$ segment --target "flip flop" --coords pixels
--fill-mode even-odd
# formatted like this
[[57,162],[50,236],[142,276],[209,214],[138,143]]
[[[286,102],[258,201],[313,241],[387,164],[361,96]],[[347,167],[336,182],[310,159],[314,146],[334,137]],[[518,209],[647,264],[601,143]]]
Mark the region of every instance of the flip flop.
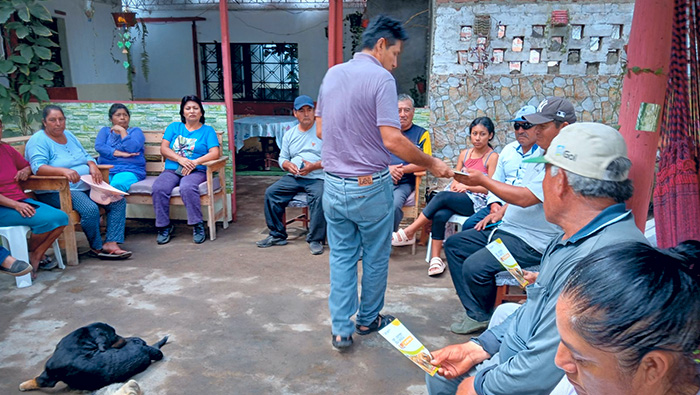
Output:
[[442,260],[441,258],[437,257],[433,257],[430,261],[430,265],[428,271],[429,276],[435,276],[441,274],[445,271],[446,267],[446,265]]
[[132,252],[119,249],[120,250],[108,251],[102,251],[97,254],[97,258],[104,260],[123,260],[132,256]]
[[415,237],[409,239],[406,234],[404,230],[405,229],[400,229],[396,232],[392,232],[392,246],[400,246],[413,245],[415,242]]
[[49,271],[57,267],[58,263],[52,260],[49,256],[45,255],[43,259],[41,259],[39,264],[38,269],[43,270]]

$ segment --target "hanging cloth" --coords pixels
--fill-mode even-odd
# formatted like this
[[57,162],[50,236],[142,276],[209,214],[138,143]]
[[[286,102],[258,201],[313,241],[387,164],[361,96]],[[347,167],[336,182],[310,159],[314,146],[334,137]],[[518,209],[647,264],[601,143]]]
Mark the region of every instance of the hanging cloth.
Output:
[[660,160],[653,197],[657,240],[659,247],[664,248],[672,247],[683,241],[691,239],[700,240],[700,188],[698,180],[698,158],[700,115],[699,107],[698,70],[698,10],[700,10],[700,0],[675,0],[670,69],[667,93],[661,125]]

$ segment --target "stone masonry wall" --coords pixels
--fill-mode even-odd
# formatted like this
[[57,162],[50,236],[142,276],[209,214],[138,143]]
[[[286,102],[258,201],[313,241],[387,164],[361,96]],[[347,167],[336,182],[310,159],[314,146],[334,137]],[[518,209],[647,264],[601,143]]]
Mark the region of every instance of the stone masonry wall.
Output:
[[[453,164],[461,150],[468,146],[468,126],[475,117],[488,116],[495,122],[497,131],[493,144],[497,150],[514,139],[512,125],[506,122],[524,104],[536,105],[546,96],[562,96],[574,103],[579,121],[597,121],[616,126],[617,121],[624,62],[624,46],[628,40],[634,4],[633,0],[599,1],[499,1],[495,0],[463,1],[433,0],[433,35],[429,89],[430,126],[433,133],[433,155]],[[552,26],[555,11],[566,11],[567,23],[560,26]]]

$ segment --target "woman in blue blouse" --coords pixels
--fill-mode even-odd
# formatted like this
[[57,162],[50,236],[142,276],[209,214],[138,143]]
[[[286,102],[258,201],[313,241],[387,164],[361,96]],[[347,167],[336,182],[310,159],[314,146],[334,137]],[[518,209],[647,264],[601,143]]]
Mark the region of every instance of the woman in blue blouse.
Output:
[[[95,160],[90,156],[73,133],[65,129],[66,118],[61,107],[49,105],[43,109],[42,118],[43,129],[35,133],[26,144],[25,157],[29,161],[34,174],[42,176],[63,176],[69,180],[73,207],[80,215],[81,225],[90,245],[92,253],[102,259],[127,259],[133,254],[120,248],[119,243],[123,243],[124,239],[126,212],[126,200],[122,199],[106,205],[100,205],[89,198],[90,186],[81,180],[81,175],[90,175],[95,183],[100,184],[103,179]],[[35,191],[38,200],[60,209],[60,201],[58,193],[53,191]],[[106,211],[106,234],[104,243],[100,232],[100,207]]]
[[129,127],[130,113],[126,106],[120,103],[114,103],[109,110],[109,118],[112,123],[112,127],[103,127],[98,133],[95,143],[95,149],[99,154],[98,163],[115,166],[110,170],[109,183],[116,188],[127,193],[132,184],[133,184],[146,178],[144,148],[145,138],[141,129],[137,127]]
[[219,143],[215,130],[211,127],[205,124],[204,110],[200,99],[196,96],[184,96],[181,102],[180,109],[181,122],[174,122],[166,128],[161,145],[161,153],[165,160],[164,170],[154,182],[152,190],[152,197],[158,231],[157,244],[169,243],[173,229],[169,217],[170,199],[173,189],[179,185],[182,200],[185,206],[189,225],[193,226],[193,239],[196,244],[203,243],[206,237],[201,209],[199,185],[206,181],[206,167],[201,164],[220,158],[220,150]]

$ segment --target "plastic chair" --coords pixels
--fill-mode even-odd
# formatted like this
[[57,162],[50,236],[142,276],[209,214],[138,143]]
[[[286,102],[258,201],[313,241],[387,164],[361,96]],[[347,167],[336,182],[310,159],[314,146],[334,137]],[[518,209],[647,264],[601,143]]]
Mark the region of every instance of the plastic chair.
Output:
[[[458,233],[462,231],[462,227],[469,217],[470,216],[465,216],[454,214],[448,220],[446,224],[446,228],[445,239],[454,234]],[[430,263],[431,256],[432,238],[432,231],[429,238],[425,261]]]
[[[7,227],[0,227],[0,239],[2,239],[4,245],[10,252],[14,258],[28,262],[29,262],[29,254],[27,240],[27,235],[30,231],[29,226],[11,226]],[[56,239],[52,245],[58,265],[59,269],[66,269],[59,249],[58,239]],[[27,275],[15,278],[19,288],[32,285],[31,278],[31,274],[27,274]]]

